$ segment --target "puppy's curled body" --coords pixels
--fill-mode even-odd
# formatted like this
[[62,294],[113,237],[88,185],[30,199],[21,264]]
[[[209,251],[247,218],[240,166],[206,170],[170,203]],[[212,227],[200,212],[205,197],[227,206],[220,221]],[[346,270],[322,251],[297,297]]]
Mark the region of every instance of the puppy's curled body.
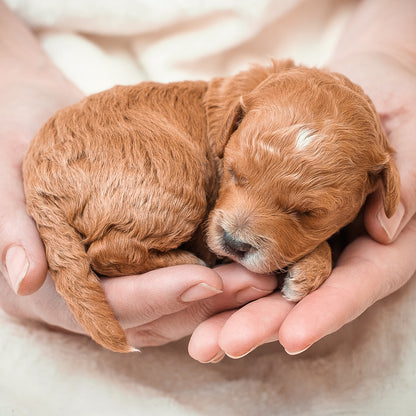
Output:
[[215,156],[206,139],[206,124],[202,102],[207,86],[204,82],[184,82],[168,84],[146,83],[131,87],[117,87],[90,97],[75,105],[60,111],[46,123],[31,143],[23,167],[28,212],[34,218],[46,247],[49,269],[58,291],[65,299],[77,319],[97,342],[115,351],[130,351],[124,333],[108,304],[96,273],[106,276],[137,274],[168,265],[203,262],[192,253],[177,248],[191,238],[206,216],[214,201],[217,184],[217,172]]
[[[383,192],[385,213],[390,217],[396,209],[400,198],[400,180],[391,149],[373,105],[362,89],[340,74],[299,66],[288,60],[272,62],[269,66],[255,66],[232,77],[215,79],[209,82],[145,83],[130,87],[118,87],[90,97],[76,105],[60,111],[44,126],[32,142],[24,161],[23,172],[28,211],[37,224],[46,249],[50,272],[56,285],[77,319],[97,342],[113,351],[130,351],[125,335],[106,300],[98,275],[115,276],[138,273],[175,264],[209,262],[210,258],[205,242],[216,255],[229,257],[255,272],[264,273],[288,269],[282,293],[289,300],[298,301],[321,285],[329,275],[332,267],[331,251],[327,240],[356,217],[369,194],[380,188]],[[184,251],[185,242],[192,251]]]

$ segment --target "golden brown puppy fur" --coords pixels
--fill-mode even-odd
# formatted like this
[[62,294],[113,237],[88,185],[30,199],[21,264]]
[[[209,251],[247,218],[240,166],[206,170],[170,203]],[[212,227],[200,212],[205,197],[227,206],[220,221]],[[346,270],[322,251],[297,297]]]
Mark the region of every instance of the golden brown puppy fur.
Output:
[[[216,254],[228,256],[256,273],[286,268],[288,272],[282,291],[288,299],[297,301],[316,288],[327,278],[331,270],[331,251],[326,240],[356,217],[368,194],[375,190],[380,180],[383,186],[385,212],[390,218],[399,203],[399,176],[392,157],[392,151],[385,136],[378,116],[372,104],[361,88],[342,75],[319,70],[293,66],[287,62],[288,67],[269,76],[251,90],[243,92],[234,108],[229,111],[222,124],[216,123],[218,134],[222,133],[219,152],[223,149],[224,172],[216,205],[210,216],[208,228],[208,244]],[[228,79],[228,91],[221,87],[224,96],[238,96],[244,88],[236,88],[234,80]],[[243,83],[246,74],[237,75],[237,85]],[[258,67],[255,71],[257,76],[265,70]]]
[[141,273],[157,268],[177,264],[211,262],[210,252],[204,248],[204,228],[206,223],[208,245],[214,253],[231,258],[256,272],[270,272],[287,268],[289,273],[282,291],[287,298],[297,300],[316,288],[328,277],[331,269],[331,252],[326,239],[354,219],[369,193],[374,191],[380,178],[383,185],[386,214],[392,215],[399,200],[399,180],[389,146],[374,108],[361,89],[339,74],[296,66],[290,61],[281,61],[266,67],[256,66],[233,77],[215,79],[211,82],[145,83],[128,87],[118,87],[87,98],[78,104],[60,111],[45,124],[31,144],[24,161],[23,170],[28,213],[34,218],[46,247],[49,269],[57,288],[80,323],[97,342],[114,351],[130,351],[124,333],[107,302],[97,275],[112,276]]

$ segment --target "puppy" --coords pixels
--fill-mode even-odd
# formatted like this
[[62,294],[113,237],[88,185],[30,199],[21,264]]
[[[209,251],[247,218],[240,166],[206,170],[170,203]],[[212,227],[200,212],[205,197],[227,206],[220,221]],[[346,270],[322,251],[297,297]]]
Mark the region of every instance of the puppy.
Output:
[[45,245],[50,273],[56,286],[76,318],[96,342],[113,351],[132,352],[123,331],[106,300],[99,277],[142,273],[153,269],[176,264],[214,264],[212,252],[239,262],[252,271],[264,273],[287,269],[283,293],[288,299],[299,300],[322,283],[331,272],[331,254],[327,239],[354,219],[369,193],[375,190],[380,179],[383,186],[386,215],[391,216],[399,201],[399,180],[389,146],[373,106],[362,90],[341,75],[294,65],[292,61],[273,61],[269,67],[256,66],[233,77],[215,79],[210,82],[184,82],[165,84],[149,82],[127,87],[118,87],[89,97],[78,104],[60,111],[46,123],[31,143],[23,164],[23,175],[28,212],[35,221]]
[[[331,272],[331,249],[326,240],[355,219],[368,196],[382,182],[385,214],[389,217],[395,212],[399,201],[399,174],[392,158],[393,150],[389,145],[374,107],[361,88],[348,80],[345,76],[320,70],[294,66],[289,62],[287,68],[270,75],[248,92],[236,86],[244,83],[245,73],[226,81],[213,81],[221,84],[228,83],[229,89],[224,93],[224,87],[210,88],[214,95],[220,90],[220,103],[229,94],[240,95],[239,102],[229,112],[225,120],[210,127],[219,137],[217,152],[223,156],[224,172],[216,205],[208,220],[208,244],[215,253],[231,258],[254,272],[265,273],[275,270],[287,270],[282,292],[287,299],[297,301],[321,285]],[[217,118],[208,116],[208,125]],[[214,107],[218,97],[213,95]],[[254,73],[261,74],[259,67]]]

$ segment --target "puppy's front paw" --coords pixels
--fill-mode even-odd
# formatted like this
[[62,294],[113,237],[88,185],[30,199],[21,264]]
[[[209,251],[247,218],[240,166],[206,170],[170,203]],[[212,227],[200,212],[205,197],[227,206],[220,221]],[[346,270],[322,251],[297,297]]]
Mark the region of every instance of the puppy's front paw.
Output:
[[313,272],[301,264],[297,263],[295,265],[289,268],[281,291],[283,295],[287,300],[295,302],[299,301],[308,294],[315,289],[311,283],[312,280],[316,277]]
[[297,302],[320,286],[329,276],[332,270],[331,251],[327,242],[324,242],[308,255],[299,260],[299,261],[289,268],[282,289],[282,293],[285,298],[291,301]]
[[296,302],[300,300],[307,294],[304,287],[301,277],[302,275],[302,270],[295,266],[294,266],[289,269],[285,278],[283,286],[281,290],[283,297],[290,301]]

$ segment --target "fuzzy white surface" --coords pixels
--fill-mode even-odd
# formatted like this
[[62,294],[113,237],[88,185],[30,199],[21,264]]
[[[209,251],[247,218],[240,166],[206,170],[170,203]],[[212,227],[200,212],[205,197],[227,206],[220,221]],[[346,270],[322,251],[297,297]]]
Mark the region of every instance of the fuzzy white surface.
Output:
[[[73,415],[248,415],[413,415],[416,410],[416,340],[414,336],[416,325],[416,283],[414,279],[402,289],[374,306],[359,318],[336,333],[324,339],[300,356],[288,356],[278,343],[265,345],[241,360],[226,359],[218,365],[202,365],[188,357],[185,340],[158,348],[148,348],[137,354],[119,355],[103,350],[85,337],[56,333],[36,324],[14,320],[0,312],[0,416]],[[69,2],[50,0],[7,0],[8,4],[31,24],[48,53],[65,74],[89,94],[119,84],[135,83],[147,79],[162,81],[203,78],[232,73],[252,62],[265,61],[270,57],[291,57],[300,63],[322,65],[334,46],[341,29],[356,4],[355,0],[261,1],[238,0],[185,1],[73,0]]]

